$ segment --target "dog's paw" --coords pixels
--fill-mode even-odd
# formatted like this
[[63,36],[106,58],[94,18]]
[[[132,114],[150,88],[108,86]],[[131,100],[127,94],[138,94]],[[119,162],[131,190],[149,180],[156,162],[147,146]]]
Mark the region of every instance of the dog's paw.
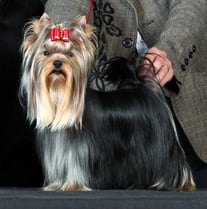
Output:
[[178,191],[183,192],[187,192],[194,191],[196,189],[196,185],[194,181],[193,180],[192,178],[190,181],[185,183],[183,186],[178,189]]
[[91,191],[92,189],[84,185],[75,184],[73,185],[50,185],[43,187],[43,191]]
[[92,189],[84,185],[71,185],[73,186],[69,186],[64,189],[64,191],[92,191]]

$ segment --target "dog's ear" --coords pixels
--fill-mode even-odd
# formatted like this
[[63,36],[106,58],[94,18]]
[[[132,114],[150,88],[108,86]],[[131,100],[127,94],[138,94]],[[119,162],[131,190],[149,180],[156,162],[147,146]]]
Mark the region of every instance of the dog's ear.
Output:
[[39,34],[43,29],[44,28],[50,24],[51,20],[48,14],[47,13],[43,13],[43,14],[40,18],[33,21],[32,20],[33,30],[34,34],[39,35]]
[[22,47],[23,50],[27,50],[27,49],[31,48],[37,39],[40,33],[43,29],[45,27],[50,24],[50,18],[47,13],[45,13],[39,18],[34,18],[28,22],[26,24],[24,30],[24,36],[23,40]]
[[84,16],[77,16],[74,21],[79,24],[79,25],[84,27],[86,24],[86,17]]
[[78,16],[74,19],[74,23],[80,25],[83,30],[88,38],[90,38],[94,33],[95,27],[94,27],[91,25],[87,23],[86,16]]
[[42,31],[43,28],[50,24],[51,20],[48,14],[46,13],[42,13],[44,14],[40,17],[39,22],[38,28],[35,28],[38,30],[36,31],[37,33]]

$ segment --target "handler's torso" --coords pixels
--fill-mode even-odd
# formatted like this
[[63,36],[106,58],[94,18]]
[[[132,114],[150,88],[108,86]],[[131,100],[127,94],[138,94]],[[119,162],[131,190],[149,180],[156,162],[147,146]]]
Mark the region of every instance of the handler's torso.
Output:
[[[180,93],[171,97],[173,107],[178,118],[196,152],[201,159],[207,162],[207,74],[207,58],[205,57],[207,53],[207,46],[203,43],[207,43],[207,35],[203,35],[185,41],[185,46],[180,47],[174,46],[178,52],[179,57],[175,54],[171,53],[171,49],[167,43],[162,44],[159,39],[162,32],[169,17],[169,7],[178,1],[158,0],[96,0],[93,9],[93,16],[90,21],[97,26],[97,33],[99,40],[99,51],[98,58],[89,80],[95,88],[102,90],[106,90],[107,88],[102,78],[101,72],[104,70],[101,65],[104,61],[117,56],[128,58],[131,52],[135,50],[137,41],[137,32],[138,30],[149,48],[159,43],[157,46],[166,50],[173,63],[175,74],[181,82]],[[76,15],[86,15],[89,7],[89,0],[85,1],[81,0],[64,0],[60,1],[48,0],[45,7],[46,11],[55,22],[65,21],[67,20],[71,21]],[[190,53],[193,54],[193,59],[190,58],[190,64],[185,62]],[[183,36],[183,31],[176,31],[179,44],[179,37]],[[207,25],[202,27],[207,30]],[[192,29],[196,31],[196,25]],[[169,35],[169,41],[172,39]],[[169,23],[167,27],[171,27]],[[207,31],[202,32],[207,34]],[[189,2],[185,0],[183,2]]]

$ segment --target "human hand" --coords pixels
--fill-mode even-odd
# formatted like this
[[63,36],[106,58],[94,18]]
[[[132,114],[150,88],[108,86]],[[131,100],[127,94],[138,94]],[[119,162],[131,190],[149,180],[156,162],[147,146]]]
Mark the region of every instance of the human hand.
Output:
[[[160,85],[163,86],[169,81],[171,80],[174,75],[174,71],[172,67],[172,63],[169,59],[166,52],[155,47],[151,47],[147,52],[145,56],[144,65],[146,64],[147,65],[152,64],[154,68],[155,72],[154,75]],[[145,71],[141,71],[142,75],[149,76],[150,76],[149,71],[148,72],[144,70]]]

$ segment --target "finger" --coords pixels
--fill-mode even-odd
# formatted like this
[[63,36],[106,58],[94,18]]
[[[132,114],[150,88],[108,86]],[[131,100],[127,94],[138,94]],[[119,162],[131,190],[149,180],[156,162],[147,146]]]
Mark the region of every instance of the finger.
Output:
[[160,75],[160,77],[161,79],[166,76],[169,72],[172,73],[171,71],[173,71],[172,65],[171,61],[167,58],[159,57],[157,57],[153,64],[155,68],[156,73],[159,73]]
[[169,60],[166,55],[166,53],[163,53],[163,56],[162,56],[155,54],[149,54],[146,56],[148,60],[144,63],[148,62],[149,64],[151,61],[151,65],[153,65],[155,69],[156,72],[161,69],[162,66],[165,65],[171,66],[171,64]]
[[163,86],[169,81],[171,80],[174,74],[174,73],[173,69],[166,65],[163,65],[158,72],[156,76],[157,79],[160,85]]
[[154,60],[158,58],[163,58],[164,60],[167,59],[167,53],[165,51],[157,49],[156,47],[151,47],[153,48],[150,48],[146,54],[146,57],[152,62],[156,61]]
[[[157,56],[154,61],[153,64],[153,65],[155,68],[155,72],[158,73],[158,71],[162,71],[163,70],[162,67],[163,66],[169,64],[165,62],[167,61],[162,57],[158,56]],[[164,71],[165,72],[166,72],[166,68]]]
[[170,69],[169,68],[167,65],[162,65],[159,70],[158,68],[157,71],[156,75],[159,79],[159,83],[162,79],[163,81],[164,76],[165,78],[169,72]]
[[144,63],[148,64],[153,65],[155,72],[155,77],[161,86],[164,86],[167,82],[171,80],[174,74],[174,70],[173,70],[171,61],[169,60],[166,52],[155,47],[153,47],[149,49],[145,57],[147,58],[146,62]]

